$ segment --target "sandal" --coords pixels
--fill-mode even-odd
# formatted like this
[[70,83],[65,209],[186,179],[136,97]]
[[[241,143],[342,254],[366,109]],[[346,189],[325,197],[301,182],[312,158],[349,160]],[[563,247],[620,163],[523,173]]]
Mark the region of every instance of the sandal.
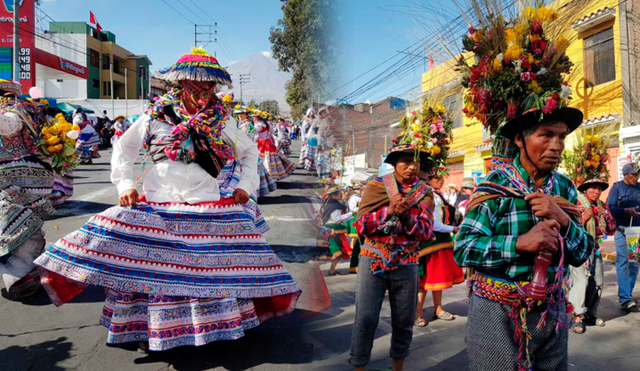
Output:
[[414,326],[419,327],[426,327],[428,324],[424,317],[418,317],[414,322]]
[[328,276],[332,276],[341,275],[343,274],[338,271],[333,271],[335,272],[328,272]]
[[605,327],[605,322],[604,320],[600,318],[596,318],[595,322],[595,326],[600,327]]
[[452,314],[446,311],[438,315],[434,313],[433,319],[436,320],[440,319],[441,320],[447,321],[451,321],[455,320],[455,316]]
[[584,334],[584,333],[586,330],[585,324],[582,322],[578,322],[580,323],[574,323],[572,327],[573,331],[577,334]]

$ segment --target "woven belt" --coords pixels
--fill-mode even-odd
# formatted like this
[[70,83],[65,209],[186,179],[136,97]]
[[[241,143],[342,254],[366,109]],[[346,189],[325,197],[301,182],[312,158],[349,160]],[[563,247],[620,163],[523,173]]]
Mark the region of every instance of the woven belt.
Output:
[[[469,283],[472,293],[478,297],[500,303],[511,307],[509,315],[515,326],[514,338],[519,347],[518,364],[518,371],[525,370],[532,370],[529,348],[529,343],[531,336],[527,323],[527,315],[534,306],[547,305],[536,327],[540,329],[544,326],[547,315],[551,307],[558,308],[557,304],[553,297],[551,290],[547,289],[547,299],[543,302],[539,301],[535,301],[526,295],[529,282],[521,281],[511,281],[487,276],[480,273],[476,273],[470,278]],[[562,326],[563,322],[556,311],[557,326]],[[567,306],[567,313],[573,310],[568,304]]]

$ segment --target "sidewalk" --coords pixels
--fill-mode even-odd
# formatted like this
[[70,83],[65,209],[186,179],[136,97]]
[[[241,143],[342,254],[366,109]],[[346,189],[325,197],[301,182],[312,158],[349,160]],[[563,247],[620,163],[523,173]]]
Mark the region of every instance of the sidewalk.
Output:
[[609,237],[605,240],[603,242],[600,246],[600,250],[603,258],[603,260],[609,261],[615,263],[616,255],[615,248],[615,244],[613,236]]

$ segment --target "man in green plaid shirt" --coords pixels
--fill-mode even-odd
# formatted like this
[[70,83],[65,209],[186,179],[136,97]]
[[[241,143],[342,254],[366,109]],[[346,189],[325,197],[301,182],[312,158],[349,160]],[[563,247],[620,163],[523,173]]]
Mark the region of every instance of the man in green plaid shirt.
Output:
[[[516,250],[518,238],[533,230],[540,220],[534,213],[528,199],[520,198],[498,198],[485,201],[467,213],[456,239],[455,258],[460,266],[473,268],[477,271],[494,277],[507,279],[513,281],[530,281],[532,276],[534,261],[532,254],[519,254]],[[565,246],[565,265],[579,266],[588,258],[593,246],[593,239],[586,234],[583,226],[571,219],[562,233]],[[573,204],[577,204],[577,191],[572,181],[564,175],[554,172],[555,180],[551,190],[552,195],[561,196]],[[491,172],[483,181],[507,187],[512,187],[511,181],[501,172]],[[515,168],[521,175],[531,191],[535,192],[538,188],[520,162],[520,156],[517,156],[513,164]],[[555,254],[547,275],[547,283],[552,285],[558,266],[559,254]],[[543,184],[547,184],[551,177],[551,173],[543,179]],[[533,193],[531,197],[539,195]],[[557,239],[554,234],[552,238]]]
[[[567,265],[580,266],[587,260],[594,247],[594,241],[585,231],[578,217],[571,218],[568,214],[575,214],[578,194],[571,180],[555,171],[560,162],[566,136],[582,123],[582,112],[572,108],[559,108],[542,116],[540,111],[528,112],[506,123],[501,130],[501,135],[514,141],[520,153],[511,164],[496,167],[477,188],[455,242],[455,259],[460,266],[474,268],[467,326],[467,348],[470,370],[568,370],[568,333],[565,325],[567,308],[560,276],[556,277],[556,273]],[[528,294],[528,281],[532,280],[536,258],[540,253],[553,256],[547,272],[547,295],[544,301],[533,300]],[[564,267],[558,265],[564,251]]]

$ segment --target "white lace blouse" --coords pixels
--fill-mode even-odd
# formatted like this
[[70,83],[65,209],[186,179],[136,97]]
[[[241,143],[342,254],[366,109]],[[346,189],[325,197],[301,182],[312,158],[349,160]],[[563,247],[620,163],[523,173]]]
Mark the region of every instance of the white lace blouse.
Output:
[[[181,161],[173,161],[169,159],[154,164],[149,156],[146,167],[150,168],[143,181],[142,188],[147,200],[151,202],[175,202],[193,204],[201,202],[220,200],[218,181],[196,163],[187,164]],[[111,162],[112,169],[111,180],[117,187],[119,194],[131,189],[136,189],[136,179],[138,174],[134,172],[134,165],[142,149],[148,123],[151,118],[147,115],[142,115],[114,146]],[[241,177],[237,188],[242,189],[250,194],[259,187],[259,178],[257,170],[258,152],[256,145],[245,134],[238,130],[236,121],[230,117],[222,132],[222,139],[228,144],[235,148],[235,156],[242,164]],[[158,121],[154,121],[150,129],[154,135],[161,137],[170,134],[174,126]]]

